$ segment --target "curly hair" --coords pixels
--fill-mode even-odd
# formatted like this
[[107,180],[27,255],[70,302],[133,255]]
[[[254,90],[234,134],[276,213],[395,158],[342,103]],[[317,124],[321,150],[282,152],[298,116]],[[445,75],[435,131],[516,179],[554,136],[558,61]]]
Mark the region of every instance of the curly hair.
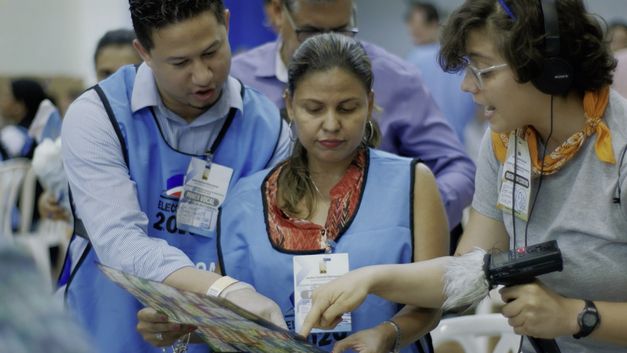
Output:
[[[515,18],[510,17],[497,0],[467,0],[451,16],[443,31],[441,40],[442,44],[438,60],[444,70],[450,72],[462,71],[466,66],[467,42],[469,33],[475,30],[484,29],[491,35],[498,51],[515,72],[518,82],[525,83],[539,76],[545,56],[544,48],[545,36],[541,4],[539,0],[503,0],[512,12]],[[612,72],[617,64],[608,48],[601,25],[593,15],[587,12],[582,0],[556,0],[556,6],[559,17],[560,47],[560,57],[572,65],[574,76],[573,89],[582,94],[586,91],[594,91],[612,83]]]
[[225,8],[222,0],[129,0],[129,8],[134,29],[138,40],[145,49],[149,50],[154,47],[154,42],[152,38],[152,31],[160,29],[172,24],[180,22],[194,17],[206,11],[211,11],[215,16],[218,23],[224,25],[225,21],[224,12]]

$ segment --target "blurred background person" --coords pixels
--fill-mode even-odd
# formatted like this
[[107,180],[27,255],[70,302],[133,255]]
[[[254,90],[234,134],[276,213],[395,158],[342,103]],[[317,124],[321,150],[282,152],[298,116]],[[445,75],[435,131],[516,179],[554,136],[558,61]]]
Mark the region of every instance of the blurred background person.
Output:
[[137,51],[133,48],[132,43],[135,38],[134,30],[128,29],[117,29],[106,32],[99,40],[94,55],[95,70],[98,81],[105,79],[116,71],[122,66],[130,64],[140,64],[142,61]]
[[607,33],[607,37],[610,43],[610,49],[615,53],[622,49],[627,48],[627,22],[623,21],[612,21],[609,26]]
[[[408,55],[406,59],[420,70],[425,85],[430,91],[438,106],[455,131],[461,142],[465,143],[465,132],[466,128],[476,115],[477,107],[472,99],[472,95],[460,89],[463,78],[462,74],[444,72],[438,63],[437,57],[440,47],[438,39],[440,27],[440,16],[435,5],[429,2],[413,0],[409,2],[405,19],[406,26],[415,46]],[[479,142],[485,129],[481,129],[477,138],[472,140],[475,145]],[[484,125],[481,120],[479,126]]]
[[[0,132],[0,142],[3,159],[18,158],[30,158],[38,141],[43,138],[45,129],[47,137],[57,137],[60,129],[60,116],[43,87],[37,80],[24,78],[10,80],[0,91],[0,113],[4,121],[4,126]],[[49,122],[51,126],[46,126]]]
[[619,51],[615,53],[615,57],[617,60],[617,66],[614,75],[613,88],[621,94],[622,96],[627,98],[627,48]]

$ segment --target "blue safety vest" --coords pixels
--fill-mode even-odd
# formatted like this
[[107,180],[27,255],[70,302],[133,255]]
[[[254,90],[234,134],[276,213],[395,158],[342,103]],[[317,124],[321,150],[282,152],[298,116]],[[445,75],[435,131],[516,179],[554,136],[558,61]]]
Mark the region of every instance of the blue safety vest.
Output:
[[[413,259],[413,181],[415,165],[414,161],[384,152],[370,149],[368,154],[365,180],[358,209],[351,220],[336,240],[335,253],[349,253],[350,270],[370,265],[408,263]],[[263,171],[240,181],[233,191],[230,199],[223,204],[218,231],[218,238],[221,268],[224,274],[252,284],[258,292],[272,299],[280,306],[289,328],[294,330],[293,256],[319,253],[323,251],[286,251],[271,242],[267,230],[267,207],[264,196],[266,180],[272,171]],[[374,296],[368,296],[364,303],[352,313],[352,326],[353,332],[373,327],[390,318],[399,310],[399,305]],[[309,341],[321,348],[330,351],[337,340],[347,337],[347,333],[322,333],[309,336]],[[412,345],[402,352],[419,352],[418,348]]]
[[[133,114],[130,105],[136,71],[133,66],[128,66],[94,87],[102,101],[120,141],[131,179],[135,182],[140,206],[149,219],[148,232],[149,237],[165,239],[172,246],[179,248],[200,268],[213,270],[217,261],[215,234],[209,237],[193,235],[177,229],[175,215],[184,175],[193,156],[174,150],[163,138],[157,121],[150,108],[142,109]],[[68,305],[91,336],[94,345],[99,353],[162,352],[145,342],[136,330],[136,313],[143,307],[134,297],[110,281],[96,268],[99,259],[89,245],[79,259],[72,259],[72,272],[66,290],[66,300]],[[272,104],[256,92],[242,85],[243,113],[233,107],[215,144],[213,161],[233,169],[230,187],[240,178],[266,168],[278,143],[281,130],[281,119]],[[188,352],[209,352],[207,345],[192,345]],[[80,239],[75,233],[74,239]]]

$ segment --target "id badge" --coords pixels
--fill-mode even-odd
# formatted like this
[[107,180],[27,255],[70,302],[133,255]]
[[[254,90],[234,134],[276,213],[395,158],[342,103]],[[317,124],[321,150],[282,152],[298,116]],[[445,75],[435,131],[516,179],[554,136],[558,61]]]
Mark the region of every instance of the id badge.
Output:
[[[511,132],[509,138],[506,161],[504,165],[501,177],[501,187],[498,199],[497,207],[506,213],[511,214],[513,208],[515,216],[524,221],[528,220],[529,209],[531,190],[531,162],[528,144],[524,137],[516,137],[515,132]],[[516,185],[514,190],[514,181],[515,179]],[[514,154],[516,149],[517,155]]]
[[177,208],[176,219],[178,228],[198,235],[209,236],[216,228],[219,207],[223,202],[226,196],[233,170],[229,168],[212,162],[209,169],[206,161],[195,156],[191,161],[186,174],[182,194]]
[[[329,254],[294,256],[293,259],[294,295],[295,326],[296,332],[300,331],[305,318],[311,309],[311,296],[314,289],[321,285],[325,284],[349,271],[349,260],[347,252],[337,254]],[[334,328],[330,330],[313,329],[311,333],[332,332],[352,332],[351,313],[345,313],[342,317],[342,321]]]

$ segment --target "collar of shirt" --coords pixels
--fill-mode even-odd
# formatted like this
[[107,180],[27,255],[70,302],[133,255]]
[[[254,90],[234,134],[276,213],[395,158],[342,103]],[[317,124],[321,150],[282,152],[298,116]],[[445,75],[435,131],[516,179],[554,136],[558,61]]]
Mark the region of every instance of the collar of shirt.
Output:
[[164,116],[168,119],[179,124],[187,125],[196,127],[212,123],[217,120],[225,118],[232,107],[242,111],[243,109],[243,103],[241,95],[241,83],[235,78],[229,76],[218,101],[210,108],[197,117],[192,123],[189,123],[164,105],[157,88],[153,73],[150,67],[143,62],[138,69],[135,80],[135,87],[141,87],[141,89],[134,89],[132,93],[131,102],[131,109],[134,112],[147,107],[156,107],[156,113]]
[[282,42],[279,41],[277,47],[276,46],[275,67],[275,75],[278,80],[284,83],[288,83],[288,70],[281,57],[281,54]]

